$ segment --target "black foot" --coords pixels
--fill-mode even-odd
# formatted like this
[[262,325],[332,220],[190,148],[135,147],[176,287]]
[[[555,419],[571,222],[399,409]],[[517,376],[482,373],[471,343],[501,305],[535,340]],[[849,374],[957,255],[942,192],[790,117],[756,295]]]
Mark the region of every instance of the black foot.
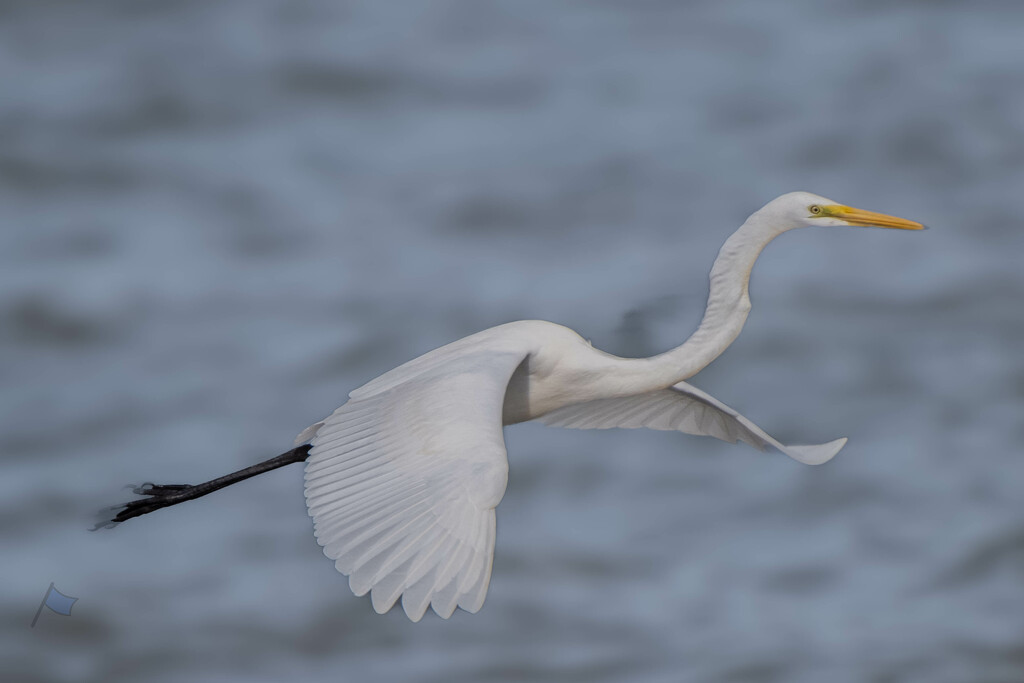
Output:
[[102,528],[112,528],[123,521],[149,513],[164,507],[176,504],[196,497],[195,492],[196,487],[191,485],[156,485],[149,481],[137,486],[128,486],[135,494],[147,497],[101,510],[95,526],[90,530],[96,530]]
[[111,528],[122,522],[154,511],[166,507],[201,497],[232,484],[262,473],[290,464],[306,461],[312,446],[308,443],[296,447],[278,456],[212,480],[195,485],[157,485],[149,482],[129,487],[135,494],[146,497],[101,511],[93,530],[101,528]]

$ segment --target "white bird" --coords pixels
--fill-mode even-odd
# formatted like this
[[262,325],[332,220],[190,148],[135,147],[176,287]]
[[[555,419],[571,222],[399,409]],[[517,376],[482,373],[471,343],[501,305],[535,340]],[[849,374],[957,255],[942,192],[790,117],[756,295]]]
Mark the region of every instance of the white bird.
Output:
[[770,446],[805,464],[821,464],[832,458],[846,443],[845,437],[819,445],[785,446],[735,410],[685,382],[722,353],[740,333],[752,306],[747,291],[751,270],[762,249],[775,237],[794,228],[813,226],[869,226],[921,230],[921,223],[848,207],[808,192],[794,192],[778,197],[750,216],[726,241],[711,268],[709,301],[699,327],[681,346],[651,358],[622,358],[598,350],[569,328],[540,320],[516,321],[488,329],[429,352],[379,376],[351,392],[347,403],[300,433],[291,452],[198,486],[143,484],[134,491],[148,497],[119,506],[97,526],[107,526],[211,492],[235,482],[293,462],[305,461],[305,495],[316,538],[358,597],[371,592],[373,609],[383,614],[399,600],[411,621],[421,620],[428,606],[445,619],[458,607],[474,613],[483,605],[491,574],[495,537],[495,509],[505,493],[508,469],[502,426],[536,419],[549,425],[585,429],[648,427],[745,442],[760,449]]

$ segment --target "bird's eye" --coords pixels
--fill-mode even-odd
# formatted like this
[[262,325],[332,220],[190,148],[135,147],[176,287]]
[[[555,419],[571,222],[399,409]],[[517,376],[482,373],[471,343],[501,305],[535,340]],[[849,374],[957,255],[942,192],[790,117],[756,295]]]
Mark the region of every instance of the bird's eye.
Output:
[[811,205],[809,208],[810,213],[814,214],[815,215],[820,215],[822,211],[821,207],[817,205]]

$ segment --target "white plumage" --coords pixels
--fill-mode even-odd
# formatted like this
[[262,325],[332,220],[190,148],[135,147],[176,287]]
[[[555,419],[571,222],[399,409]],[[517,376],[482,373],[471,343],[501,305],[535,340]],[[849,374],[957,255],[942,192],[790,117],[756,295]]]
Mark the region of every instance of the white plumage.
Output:
[[747,288],[754,262],[767,242],[788,229],[813,225],[860,225],[920,229],[919,223],[849,208],[809,193],[791,193],[778,198],[751,216],[726,242],[712,268],[708,306],[699,328],[682,346],[649,359],[625,359],[596,350],[571,329],[543,321],[518,321],[486,330],[430,352],[390,371],[350,393],[350,400],[324,420],[302,431],[295,444],[312,443],[306,466],[305,495],[317,539],[357,596],[370,592],[375,611],[386,612],[401,597],[404,611],[415,622],[431,607],[446,619],[457,606],[474,613],[482,607],[490,578],[495,542],[495,509],[504,494],[508,469],[502,426],[537,418],[550,425],[575,428],[646,427],[745,442],[762,450],[769,445],[805,464],[820,464],[832,458],[845,444],[845,438],[814,446],[784,446],[738,412],[685,382],[719,355],[737,337],[751,308]]

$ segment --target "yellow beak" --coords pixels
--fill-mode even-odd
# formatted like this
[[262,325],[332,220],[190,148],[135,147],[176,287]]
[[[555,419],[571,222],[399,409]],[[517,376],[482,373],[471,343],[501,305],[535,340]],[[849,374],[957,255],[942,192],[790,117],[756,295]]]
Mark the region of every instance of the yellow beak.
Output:
[[872,226],[910,230],[919,230],[926,229],[925,225],[917,222],[888,215],[841,205],[824,206],[823,214],[832,217],[837,218],[853,225],[862,226]]

